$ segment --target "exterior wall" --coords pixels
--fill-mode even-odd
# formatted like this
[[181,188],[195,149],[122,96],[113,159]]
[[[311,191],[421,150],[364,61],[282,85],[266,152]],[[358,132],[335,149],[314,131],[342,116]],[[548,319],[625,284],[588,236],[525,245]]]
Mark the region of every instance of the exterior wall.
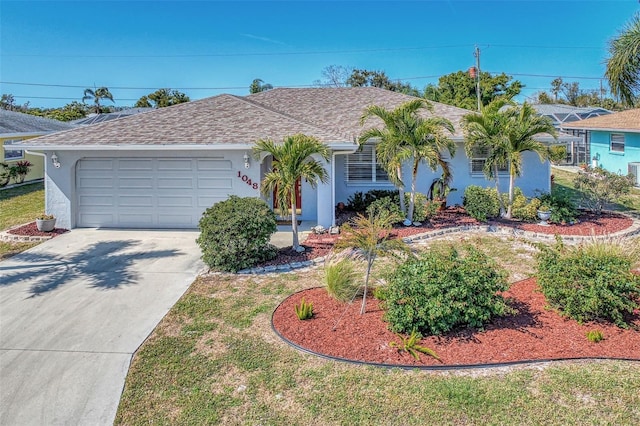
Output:
[[[610,136],[612,132],[598,131],[591,131],[591,154],[598,159],[598,165],[611,172],[624,174],[628,174],[628,162],[640,162],[640,133],[625,133],[625,153],[610,152]],[[624,132],[613,132],[614,133],[622,133]]]
[[24,160],[28,160],[32,165],[31,169],[25,178],[25,182],[44,178],[44,160],[42,156],[25,153],[23,158],[7,161],[4,160],[5,151],[3,146],[5,141],[10,140],[28,140],[37,136],[21,136],[19,137],[0,137],[0,161],[9,165],[18,161]]
[[[449,205],[462,204],[465,187],[472,185],[487,187],[493,187],[495,183],[487,179],[481,174],[472,174],[469,160],[465,153],[463,145],[458,143],[456,155],[450,161],[453,174],[453,181],[451,187],[457,190],[450,193],[447,199]],[[537,154],[528,152],[523,154],[523,165],[522,176],[515,179],[515,185],[521,188],[526,196],[534,196],[536,191],[545,192],[550,192],[550,178],[551,168],[549,162],[540,162]],[[372,189],[396,189],[391,183],[363,184],[350,184],[346,182],[345,173],[345,167],[346,159],[344,155],[338,155],[336,159],[336,194],[335,203],[342,202],[346,204],[349,197],[357,191],[366,192]],[[433,180],[441,175],[440,169],[434,172],[424,164],[420,164],[418,171],[417,184],[417,191],[426,194]],[[509,179],[509,173],[499,174],[500,191],[508,193]],[[412,172],[408,164],[403,169],[406,178],[405,184],[408,192],[411,184],[410,177]]]
[[240,151],[105,151],[56,151],[61,168],[53,168],[50,159],[52,152],[47,150],[45,187],[46,191],[45,206],[46,213],[57,216],[57,226],[70,229],[77,226],[76,166],[79,160],[86,158],[104,158],[115,157],[138,158],[206,158],[223,156],[232,161],[233,166],[232,171],[233,186],[232,195],[243,197],[260,197],[260,191],[245,183],[238,176],[238,171],[242,175],[246,175],[253,182],[260,182],[261,175],[260,171],[261,167],[252,158],[250,168],[245,168],[243,156],[245,151]]

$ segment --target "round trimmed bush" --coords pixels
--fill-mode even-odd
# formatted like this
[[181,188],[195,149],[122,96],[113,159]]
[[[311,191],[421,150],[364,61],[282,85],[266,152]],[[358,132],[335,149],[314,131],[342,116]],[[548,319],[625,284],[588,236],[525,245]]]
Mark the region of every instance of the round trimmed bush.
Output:
[[488,256],[471,246],[465,245],[459,248],[451,246],[443,250],[430,250],[419,257],[410,259],[401,265],[390,275],[385,292],[385,317],[391,331],[408,334],[416,330],[424,335],[437,335],[445,333],[457,327],[473,327],[480,328],[495,316],[501,316],[512,311],[498,292],[508,290],[507,274]]
[[205,211],[199,223],[201,233],[197,240],[202,252],[202,260],[212,269],[233,272],[250,267],[259,262],[269,260],[275,257],[278,250],[268,242],[277,229],[276,215],[269,207],[266,202],[258,198],[243,198],[231,195],[227,200],[216,203]]

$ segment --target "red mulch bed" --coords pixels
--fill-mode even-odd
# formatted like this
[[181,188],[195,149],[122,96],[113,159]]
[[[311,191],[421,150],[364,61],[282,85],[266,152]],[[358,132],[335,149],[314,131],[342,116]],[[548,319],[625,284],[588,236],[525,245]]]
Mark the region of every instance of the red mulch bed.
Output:
[[[554,311],[545,309],[545,298],[537,289],[535,278],[514,283],[505,294],[518,314],[496,319],[489,324],[484,331],[465,329],[439,337],[427,337],[419,343],[434,350],[442,362],[421,353],[419,362],[409,354],[388,345],[393,341],[399,341],[398,337],[387,329],[377,300],[368,298],[366,314],[359,315],[360,303],[345,304],[332,299],[324,288],[312,288],[295,294],[286,299],[273,313],[273,326],[284,338],[301,347],[320,354],[362,362],[407,366],[446,366],[488,364],[538,360],[598,357],[640,359],[640,311],[636,311],[630,320],[633,325],[631,329],[622,329],[606,323],[588,323],[580,325],[576,321],[564,318]],[[294,307],[303,298],[314,305],[314,318],[302,322],[295,316]],[[587,332],[595,329],[602,330],[605,339],[598,343],[589,342],[586,337]]]
[[7,232],[11,234],[25,236],[50,236],[54,237],[61,234],[68,232],[68,229],[58,228],[54,228],[54,230],[50,232],[43,232],[38,230],[37,227],[36,222],[33,222],[22,226],[8,231]]
[[[514,228],[537,233],[584,236],[611,234],[629,228],[634,221],[629,217],[613,213],[604,213],[600,216],[584,211],[579,218],[579,222],[572,225],[549,224],[551,226],[542,226],[535,223],[528,223],[517,220],[509,220],[501,219],[490,222],[491,225],[509,226]],[[477,225],[481,223],[467,215],[463,207],[452,206],[438,213],[434,218],[418,227],[414,226],[405,227],[400,225],[393,229],[392,235],[401,238],[419,234],[438,229],[469,225]],[[339,235],[319,234],[310,234],[302,245],[306,248],[305,252],[299,253],[292,251],[290,247],[280,249],[276,258],[270,261],[261,264],[258,266],[278,265],[309,260],[328,255]]]

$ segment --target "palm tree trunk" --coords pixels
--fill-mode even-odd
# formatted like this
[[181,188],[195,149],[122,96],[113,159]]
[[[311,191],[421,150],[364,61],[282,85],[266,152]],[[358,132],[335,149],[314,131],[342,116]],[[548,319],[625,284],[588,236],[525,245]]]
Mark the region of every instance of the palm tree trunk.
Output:
[[500,217],[505,217],[506,214],[505,209],[504,203],[502,197],[500,193],[499,185],[498,168],[497,164],[495,164],[494,167],[495,184],[498,197],[499,206],[500,210]]
[[[406,215],[406,210],[405,193],[403,185],[398,187],[399,192],[400,206],[401,212]],[[397,166],[396,171],[397,177],[399,181],[402,181],[402,170],[401,166]]]
[[415,198],[416,187],[417,179],[417,174],[418,162],[414,161],[412,173],[411,189],[409,207],[407,217],[409,221],[413,222],[413,218]]
[[367,256],[367,267],[365,279],[364,292],[362,301],[360,315],[364,314],[366,310],[366,299],[368,291],[368,283],[372,266],[375,259],[375,258],[370,251]]
[[514,189],[515,177],[513,172],[510,173],[509,192],[509,202],[506,215],[505,216],[506,218],[511,219],[512,215],[512,211],[513,199]]
[[298,230],[296,210],[297,206],[296,207],[295,188],[291,196],[291,210],[292,226],[292,230],[293,238],[292,247],[294,251],[298,251],[300,246],[299,245]]

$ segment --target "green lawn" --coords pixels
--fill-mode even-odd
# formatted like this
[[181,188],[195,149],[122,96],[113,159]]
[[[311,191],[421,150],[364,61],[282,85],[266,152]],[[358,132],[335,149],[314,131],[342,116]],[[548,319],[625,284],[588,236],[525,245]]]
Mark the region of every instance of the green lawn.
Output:
[[[7,189],[0,190],[0,230],[5,230],[14,226],[34,221],[36,217],[44,212],[44,184],[41,182]],[[25,250],[37,244],[38,243],[20,243],[0,242],[0,260]]]
[[[219,274],[200,277],[168,314],[136,354],[128,375],[115,423],[172,425],[209,424],[316,425],[423,424],[502,424],[525,425],[554,424],[640,424],[640,363],[596,362],[558,364],[544,368],[518,368],[496,372],[437,373],[413,370],[385,369],[332,362],[299,352],[278,339],[270,328],[270,314],[282,300],[295,291],[322,284],[323,268],[300,272],[266,276],[242,276]],[[494,256],[514,274],[525,276],[534,272],[533,253],[529,246],[512,238],[469,238],[477,247]]]

